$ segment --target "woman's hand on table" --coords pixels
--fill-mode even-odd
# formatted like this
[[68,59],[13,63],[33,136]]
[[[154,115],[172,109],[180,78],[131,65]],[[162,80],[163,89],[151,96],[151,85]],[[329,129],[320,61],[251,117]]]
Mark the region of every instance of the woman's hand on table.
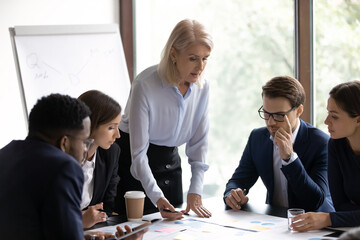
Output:
[[83,228],[85,229],[89,228],[93,226],[97,223],[106,221],[107,219],[106,213],[98,211],[98,209],[103,209],[103,203],[101,203],[91,206],[89,206],[87,210],[82,211],[82,218]]
[[183,218],[183,213],[181,212],[176,211],[174,207],[169,202],[165,197],[161,197],[157,202],[157,206],[159,210],[162,217],[165,218],[172,219],[176,219]]
[[203,206],[201,196],[197,194],[193,193],[189,193],[187,196],[187,205],[186,210],[181,211],[185,214],[186,214],[191,210],[195,213],[200,217],[207,217],[205,218],[211,217],[211,212],[208,210]]
[[294,217],[293,218],[293,222],[291,226],[295,231],[304,232],[321,229],[332,225],[329,213],[317,212],[306,212],[308,213],[301,214]]

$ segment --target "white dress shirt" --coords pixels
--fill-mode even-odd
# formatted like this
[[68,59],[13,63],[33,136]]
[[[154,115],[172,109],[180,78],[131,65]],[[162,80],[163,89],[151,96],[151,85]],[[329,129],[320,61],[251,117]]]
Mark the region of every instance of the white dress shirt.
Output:
[[[285,165],[284,166],[288,165],[294,161],[298,157],[296,153],[293,154],[288,162],[285,161],[280,158],[278,148],[274,143],[273,145],[273,161],[274,183],[274,190],[273,205],[277,206],[288,207],[288,201],[287,180],[282,171],[281,170],[282,166]],[[293,137],[293,143],[294,145],[300,126],[300,122],[298,118],[297,120],[297,126],[294,132],[292,133]],[[273,142],[273,138],[271,135],[270,138]]]
[[132,158],[131,172],[135,179],[140,180],[147,195],[155,206],[159,198],[164,196],[152,174],[148,162],[147,151],[150,143],[162,146],[174,147],[186,143],[186,153],[188,161],[191,166],[192,176],[190,183],[189,193],[193,193],[202,194],[203,180],[203,176],[208,167],[205,163],[205,159],[208,147],[208,134],[209,126],[208,115],[209,85],[207,81],[203,80],[203,85],[201,89],[197,84],[190,84],[187,93],[183,97],[177,87],[171,86],[165,83],[159,76],[157,70],[157,66],[153,66],[141,72],[133,82],[130,94],[120,126],[121,130],[130,134],[130,143]]
[[95,151],[95,153],[93,157],[90,161],[86,161],[84,165],[82,167],[84,175],[84,182],[82,195],[81,210],[89,206],[90,203],[93,195],[94,183],[94,172],[95,166],[96,152],[98,151]]

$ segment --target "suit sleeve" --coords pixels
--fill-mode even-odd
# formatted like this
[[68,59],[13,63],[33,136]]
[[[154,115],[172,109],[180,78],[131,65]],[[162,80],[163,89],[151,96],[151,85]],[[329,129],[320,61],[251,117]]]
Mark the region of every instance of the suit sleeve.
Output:
[[117,192],[117,186],[119,182],[120,178],[118,175],[118,161],[120,154],[120,149],[117,145],[113,144],[112,149],[109,155],[109,160],[108,158],[110,168],[108,170],[111,175],[109,183],[106,189],[103,201],[105,210],[112,212],[114,207],[114,202]]
[[[292,193],[295,197],[294,201],[297,207],[303,208],[307,211],[316,211],[324,202],[328,193],[327,168],[328,164],[327,157],[328,159],[327,146],[327,139],[321,136],[317,136],[313,135],[310,139],[318,139],[309,143],[311,149],[305,150],[303,155],[304,159],[302,161],[299,156],[295,161],[288,165],[281,168],[282,171],[287,179],[289,187],[287,191],[292,191]],[[306,165],[306,170],[303,164],[304,162]],[[321,141],[317,140],[321,137]],[[298,155],[302,155],[299,152]]]
[[252,142],[253,135],[253,131],[250,136],[242,156],[238,166],[233,174],[231,178],[228,182],[226,186],[226,189],[224,193],[224,197],[225,197],[229,194],[232,189],[240,188],[243,189],[247,189],[246,193],[248,192],[250,188],[254,185],[257,180],[259,176],[255,166],[253,162],[253,158],[251,152],[253,147],[251,142]]
[[82,217],[80,209],[81,198],[83,183],[83,173],[79,164],[75,160],[66,162],[59,168],[57,176],[53,177],[53,182],[48,190],[47,199],[44,199],[44,203],[42,211],[42,220],[44,224],[43,232],[46,239],[84,239],[82,224]]
[[331,212],[330,215],[331,221],[332,223],[332,227],[355,227],[360,225],[360,210],[356,210],[358,211],[351,211]]

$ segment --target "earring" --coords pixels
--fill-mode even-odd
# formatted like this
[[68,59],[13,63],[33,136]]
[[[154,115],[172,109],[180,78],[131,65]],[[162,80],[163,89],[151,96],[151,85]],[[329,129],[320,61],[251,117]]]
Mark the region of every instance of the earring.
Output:
[[176,63],[176,61],[172,61],[173,65],[177,64]]

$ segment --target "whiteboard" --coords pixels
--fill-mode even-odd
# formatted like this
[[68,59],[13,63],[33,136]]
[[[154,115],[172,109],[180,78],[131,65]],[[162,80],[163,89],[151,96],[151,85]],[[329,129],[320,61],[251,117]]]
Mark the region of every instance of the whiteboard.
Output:
[[9,29],[11,35],[20,89],[22,97],[24,110],[27,119],[32,108],[38,99],[49,94],[54,93],[66,94],[76,98],[85,91],[94,89],[99,90],[107,94],[116,100],[124,109],[130,90],[130,82],[123,49],[117,24],[108,24],[106,25],[81,25],[59,26],[20,26]]

